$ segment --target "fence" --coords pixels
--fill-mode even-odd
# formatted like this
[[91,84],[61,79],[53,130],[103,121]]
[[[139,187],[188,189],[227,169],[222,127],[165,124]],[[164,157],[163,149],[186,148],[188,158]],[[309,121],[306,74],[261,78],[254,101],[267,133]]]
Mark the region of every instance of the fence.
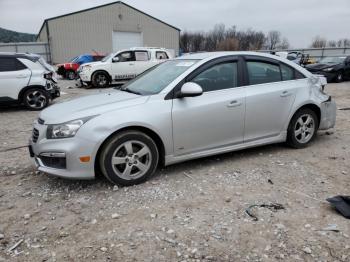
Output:
[[[337,48],[327,47],[325,48],[306,48],[298,49],[278,50],[272,50],[275,51],[281,51],[290,52],[297,51],[301,52],[305,54],[309,54],[309,56],[314,58],[318,60],[324,57],[331,56],[335,57],[338,56],[350,56],[350,47],[342,48]],[[268,50],[262,50],[262,52],[271,52]]]
[[48,43],[42,42],[20,42],[18,43],[0,43],[0,52],[9,52],[30,53],[34,53],[40,55],[49,63],[51,63],[51,58],[50,49]]

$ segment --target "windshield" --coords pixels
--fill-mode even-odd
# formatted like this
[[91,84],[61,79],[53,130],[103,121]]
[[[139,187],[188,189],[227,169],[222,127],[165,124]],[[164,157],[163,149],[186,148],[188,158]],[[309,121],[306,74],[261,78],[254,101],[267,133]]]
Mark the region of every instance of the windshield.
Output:
[[166,87],[174,80],[188,69],[194,65],[199,60],[172,60],[160,64],[152,68],[140,75],[136,78],[123,86],[122,89],[128,91],[142,95],[149,95],[156,94],[162,91]]
[[112,55],[113,57],[113,53],[111,53],[109,54],[102,59],[101,60],[102,62],[106,62]]
[[337,64],[342,63],[345,59],[345,57],[326,57],[322,59],[318,62],[320,63],[329,64]]

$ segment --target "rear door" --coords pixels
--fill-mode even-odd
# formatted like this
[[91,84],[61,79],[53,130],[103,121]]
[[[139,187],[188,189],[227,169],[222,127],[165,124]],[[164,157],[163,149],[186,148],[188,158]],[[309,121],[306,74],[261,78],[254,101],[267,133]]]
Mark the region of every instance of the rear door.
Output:
[[118,81],[128,80],[134,78],[136,74],[135,69],[135,55],[134,51],[127,51],[119,53],[115,56],[120,60],[116,62],[112,62],[111,69],[112,67],[112,76],[113,80]]
[[140,74],[156,64],[157,63],[152,62],[151,59],[151,53],[145,50],[138,50],[136,51],[135,52],[135,66],[134,64],[135,73],[136,75]]
[[246,100],[245,133],[244,140],[246,142],[277,136],[280,134],[288,118],[295,99],[296,91],[304,81],[298,82],[295,78],[295,70],[291,67],[276,60],[265,58],[248,56],[246,59],[246,77],[247,75]]
[[230,146],[243,143],[244,127],[245,101],[245,88],[241,86],[240,76],[238,67],[239,63],[236,59],[213,63],[198,71],[188,78],[185,82],[194,82],[200,85],[203,90],[203,95],[196,97],[175,98],[173,101],[172,118],[173,122],[173,131],[174,149],[175,155],[193,154],[208,150],[216,150],[226,146]]
[[21,62],[17,58],[13,57],[0,57],[0,101],[17,100],[19,93],[22,88],[27,86],[31,76],[31,71]]

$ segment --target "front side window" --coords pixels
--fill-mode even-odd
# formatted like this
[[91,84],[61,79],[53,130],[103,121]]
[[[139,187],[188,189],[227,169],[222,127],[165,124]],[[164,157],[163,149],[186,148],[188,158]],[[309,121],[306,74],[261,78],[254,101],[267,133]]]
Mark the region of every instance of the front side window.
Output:
[[118,56],[115,56],[119,58],[119,62],[124,62],[135,61],[134,53],[130,51],[126,52],[124,52],[117,55]]
[[149,59],[149,55],[147,51],[135,51],[135,57],[136,61],[148,61]]
[[249,80],[249,84],[252,85],[268,83],[281,81],[281,74],[279,65],[272,64],[264,62],[249,61],[248,60],[247,65]]
[[217,64],[202,72],[190,81],[196,83],[201,86],[204,92],[213,91],[217,90],[233,88],[238,86],[237,73],[237,62],[229,62],[227,63]]
[[13,57],[3,57],[1,58],[0,59],[0,72],[5,72],[22,70],[26,68],[22,63],[15,58]]

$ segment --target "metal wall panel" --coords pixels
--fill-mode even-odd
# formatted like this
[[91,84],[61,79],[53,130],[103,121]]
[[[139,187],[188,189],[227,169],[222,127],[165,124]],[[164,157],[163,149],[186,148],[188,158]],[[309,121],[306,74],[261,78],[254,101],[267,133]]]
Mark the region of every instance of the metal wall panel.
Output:
[[49,49],[48,50],[48,45],[47,43],[37,42],[22,42],[18,43],[0,43],[0,52],[11,52],[28,53],[32,53],[41,55],[48,63],[51,63]]
[[114,31],[141,32],[143,36],[143,42],[144,46],[149,46],[164,47],[170,49],[174,49],[178,54],[179,46],[179,31],[172,27],[127,6],[121,3],[117,3],[112,5],[102,7],[53,19],[48,21],[52,58],[54,63],[62,63],[78,55],[86,53],[91,53],[95,50],[100,53],[106,54],[112,51],[112,36]]

